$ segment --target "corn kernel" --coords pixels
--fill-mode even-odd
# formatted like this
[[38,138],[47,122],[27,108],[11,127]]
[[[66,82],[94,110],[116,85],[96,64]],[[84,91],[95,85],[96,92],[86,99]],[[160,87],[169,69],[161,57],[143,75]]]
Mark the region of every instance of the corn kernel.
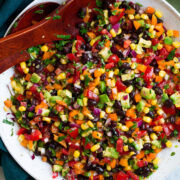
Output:
[[158,18],[162,18],[163,15],[162,12],[161,12],[157,10],[155,13],[155,14]]
[[42,120],[47,122],[50,123],[51,122],[51,118],[47,117],[43,117],[43,119]]
[[136,44],[132,43],[133,44],[130,44],[131,49],[134,50],[136,49]]
[[132,151],[131,151],[129,154],[129,156],[132,156],[136,153]]
[[105,69],[101,68],[99,69],[102,74],[106,73],[105,72]]
[[153,129],[154,131],[159,132],[163,130],[162,126],[154,126]]
[[154,29],[154,25],[151,25],[149,29],[149,32],[152,33],[153,33]]
[[26,74],[30,73],[29,72],[29,68],[25,68],[24,70],[23,68],[23,72]]
[[114,112],[113,111],[112,107],[106,107],[106,113],[110,114],[110,113]]
[[148,114],[150,110],[149,109],[148,107],[145,107],[143,110],[144,113],[147,114]]
[[94,123],[93,125],[92,121],[88,121],[87,123],[89,127],[94,128]]
[[126,171],[131,171],[132,170],[131,166],[127,166],[123,169]]
[[152,149],[154,150],[158,148],[154,145],[152,145]]
[[180,69],[180,63],[177,63],[174,65],[175,69]]
[[75,150],[73,154],[74,158],[78,158],[80,156],[80,152],[81,151],[77,150],[76,151]]
[[23,112],[26,111],[26,107],[24,106],[20,106],[19,109],[19,111]]
[[67,64],[67,60],[63,58],[61,58],[60,62],[62,62],[60,63],[64,65]]
[[153,140],[157,140],[158,138],[156,134],[155,133],[151,133],[150,136],[151,139]]
[[166,74],[166,72],[162,70],[159,72],[159,75],[160,77],[164,77]]
[[48,51],[48,46],[45,45],[41,47],[41,51],[46,52]]
[[20,65],[21,68],[24,69],[26,68],[26,62],[21,62]]
[[96,94],[99,94],[99,92],[98,88],[96,88],[92,91]]
[[106,169],[109,171],[111,171],[111,166],[108,164],[107,163]]
[[121,130],[125,132],[129,131],[129,128],[128,127],[123,125],[121,128]]
[[136,14],[135,16],[135,20],[136,18],[137,20],[141,18],[140,14]]
[[59,127],[60,123],[61,122],[56,121],[54,124],[54,126]]
[[151,103],[153,106],[157,104],[157,100],[152,100]]
[[113,38],[116,37],[116,33],[114,29],[111,29],[110,31],[110,35],[111,34]]
[[150,139],[148,135],[145,135],[144,138],[145,143],[146,142],[150,142]]
[[114,74],[117,75],[119,74],[119,69],[115,69]]
[[115,79],[112,79],[111,82],[111,87],[115,87],[116,82]]
[[173,42],[173,45],[175,48],[179,48],[180,46],[180,42]]
[[18,136],[18,140],[20,143],[24,140],[25,136],[22,134]]
[[160,50],[164,47],[163,46],[161,43],[158,43],[157,49]]
[[134,19],[134,15],[132,14],[130,14],[128,15],[129,19],[133,20]]
[[162,115],[164,113],[162,109],[159,109],[157,112],[158,115]]
[[144,116],[143,119],[143,121],[147,123],[151,123],[152,119],[150,117],[146,116]]
[[133,143],[134,141],[134,139],[132,138],[130,138],[128,139],[129,143]]
[[123,146],[123,149],[125,152],[129,151],[128,145],[124,145],[126,146]]
[[106,113],[103,111],[101,111],[100,114],[100,118],[104,118]]
[[93,152],[97,151],[100,147],[100,144],[97,144],[91,147],[91,151]]
[[179,61],[177,57],[174,57],[173,60],[175,63],[178,63]]
[[158,157],[154,159],[153,162],[154,165],[158,165],[160,160]]
[[126,93],[131,93],[133,90],[133,86],[132,85],[127,88],[126,87],[126,91],[125,89]]
[[172,142],[171,141],[167,141],[166,144],[167,147],[170,148],[172,147]]
[[65,73],[61,73],[57,76],[57,80],[62,80],[66,79],[66,74]]
[[81,74],[80,76],[80,80],[84,81],[82,80],[86,79],[83,77],[85,76]]
[[179,69],[174,69],[173,72],[174,74],[178,74],[180,72]]
[[152,32],[150,37],[153,38],[155,38],[156,34],[156,31],[154,29],[153,32]]
[[88,98],[86,97],[84,97],[83,100],[83,106],[87,106],[88,102]]
[[117,123],[117,128],[120,129],[122,128],[122,124],[121,123]]
[[148,14],[142,14],[141,17],[142,19],[147,20],[150,18],[146,15]]
[[117,35],[121,34],[122,33],[122,29],[120,27],[117,33]]
[[167,36],[171,37],[172,36],[174,35],[173,30],[168,30],[167,32]]
[[109,71],[108,73],[108,77],[111,78],[113,78],[114,74],[114,72],[113,71]]
[[87,123],[83,123],[82,125],[81,123],[81,129],[83,130],[87,130],[89,127]]
[[137,63],[133,62],[131,65],[131,69],[136,69],[137,65]]

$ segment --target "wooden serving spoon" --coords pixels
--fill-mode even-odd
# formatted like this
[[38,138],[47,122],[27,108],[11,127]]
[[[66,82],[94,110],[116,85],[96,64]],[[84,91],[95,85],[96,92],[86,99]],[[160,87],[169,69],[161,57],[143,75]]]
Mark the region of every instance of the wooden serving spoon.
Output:
[[[59,36],[56,35],[66,35],[68,34],[73,36],[77,34],[78,33],[78,29],[76,28],[76,24],[82,21],[77,15],[80,9],[87,6],[91,8],[96,6],[96,1],[94,0],[68,0],[64,6],[59,6],[49,17],[34,25],[30,27],[12,34],[4,38],[0,39],[0,73],[17,64],[30,58],[27,52],[22,50],[25,50],[30,47],[41,44],[58,40],[60,40]],[[11,55],[11,57],[7,56]]]

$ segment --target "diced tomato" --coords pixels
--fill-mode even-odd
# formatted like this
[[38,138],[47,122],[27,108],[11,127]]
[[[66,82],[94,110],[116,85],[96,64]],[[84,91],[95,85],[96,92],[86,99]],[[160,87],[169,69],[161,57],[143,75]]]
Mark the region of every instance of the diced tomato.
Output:
[[124,85],[122,81],[119,79],[118,78],[116,82],[116,86],[118,90],[119,91],[123,91],[127,88],[126,85]]
[[75,46],[77,51],[79,51],[81,48],[81,44],[82,46],[83,42],[79,40],[78,39]]
[[80,60],[74,55],[76,54],[70,53],[66,55],[69,60],[72,61],[78,62]]
[[137,162],[137,166],[140,167],[144,167],[145,165],[144,161],[142,160],[138,160]]
[[105,65],[106,70],[107,69],[111,69],[116,65],[112,62]]
[[75,83],[78,79],[79,81],[80,75],[80,71],[75,70],[73,78],[73,83]]
[[166,136],[170,136],[172,132],[173,132],[175,128],[174,125],[173,125],[169,123],[170,124],[164,124],[163,127],[163,131],[165,132]]
[[78,128],[74,127],[75,128],[72,128],[68,130],[68,134],[73,138],[76,138],[78,136],[79,132],[78,133]]
[[111,55],[108,60],[109,63],[114,63],[115,64],[119,62],[119,57],[118,56],[114,54],[115,55]]
[[84,38],[79,35],[77,35],[76,38],[77,40],[83,42],[85,44],[86,43],[84,39],[82,39]]
[[176,112],[176,108],[173,104],[170,108],[168,106],[168,108],[164,106],[163,107],[164,112],[167,114],[169,114],[174,115]]
[[93,92],[89,90],[88,89],[87,96],[90,100],[91,99],[99,101],[99,96]]
[[158,44],[159,42],[159,40],[155,38],[153,39],[152,40],[152,45],[154,46]]
[[116,148],[116,150],[120,153],[124,152],[123,151],[123,141],[120,137],[117,141]]
[[148,65],[152,62],[156,55],[152,54],[154,55],[149,56],[145,58],[144,59],[144,65]]
[[180,84],[177,84],[175,88],[176,88],[177,91],[180,91]]
[[146,135],[147,133],[147,131],[143,130],[142,131],[138,131],[137,134],[137,136],[136,136],[138,139]]
[[102,31],[101,29],[101,34],[104,35],[108,35],[109,38],[112,38],[112,36],[108,31],[107,29],[103,29]]
[[144,80],[147,82],[151,81],[154,73],[154,68],[150,66],[149,65],[146,69],[145,74],[143,76]]
[[130,175],[128,176],[134,180],[139,180],[139,177],[137,175],[130,171],[127,171],[127,174]]
[[23,75],[24,73],[20,65],[16,65],[15,68],[19,73]]
[[69,153],[64,147],[62,150],[62,154],[67,155],[69,155]]
[[18,95],[16,99],[20,102],[24,100],[25,97],[22,95]]
[[74,166],[76,163],[76,161],[69,161],[68,164],[70,167],[74,167]]
[[17,133],[17,135],[19,135],[27,133],[27,129],[23,128],[20,128]]
[[37,141],[41,139],[42,139],[42,133],[38,130],[37,129],[35,130],[29,135],[30,134],[25,134],[25,138],[28,140]]
[[86,150],[91,148],[92,147],[90,143],[87,143],[85,138],[82,138],[82,141],[84,145],[84,147]]
[[58,172],[53,172],[52,177],[54,179],[58,177]]
[[118,15],[110,16],[109,20],[112,25],[113,25],[119,22],[120,20],[124,15],[125,14],[124,11],[122,12]]
[[124,171],[122,171],[118,173],[117,176],[117,180],[128,180],[128,175],[123,172]]

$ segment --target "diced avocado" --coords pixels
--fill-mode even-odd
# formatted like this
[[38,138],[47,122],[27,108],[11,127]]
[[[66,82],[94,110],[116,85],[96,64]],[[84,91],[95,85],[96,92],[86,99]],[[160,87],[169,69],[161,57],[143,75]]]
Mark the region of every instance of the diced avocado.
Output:
[[113,55],[112,54],[109,48],[105,47],[99,52],[99,56],[100,54],[101,56],[104,60],[106,60],[111,56],[109,55]]
[[85,171],[84,176],[89,177],[91,176],[91,172],[86,172]]
[[26,89],[29,89],[33,84],[30,82],[28,82],[26,86]]
[[86,137],[90,135],[91,133],[92,135],[92,130],[90,129],[88,129],[84,131],[81,135],[82,137]]
[[24,88],[20,83],[15,81],[14,79],[12,82],[11,80],[11,85],[15,92],[15,93],[19,94],[23,94],[24,92]]
[[76,47],[77,40],[76,39],[73,43],[72,48],[72,53],[76,54],[75,53],[77,52]]
[[108,157],[116,159],[118,159],[119,155],[119,154],[116,150],[115,148],[111,147],[106,147],[106,149],[107,150],[103,151],[103,155],[104,157]]
[[141,44],[141,47],[148,48],[150,48],[152,44],[153,43],[149,40],[146,40],[142,38],[140,38],[139,43],[140,46]]
[[83,100],[78,98],[77,100],[77,104],[81,106],[83,106]]
[[121,101],[121,104],[124,109],[126,109],[130,108],[130,101],[129,94],[127,93],[120,92],[119,95],[118,100]]
[[162,102],[164,102],[168,99],[169,99],[168,95],[165,93],[163,93],[162,97],[161,101],[162,99]]
[[72,98],[72,92],[66,89],[65,90],[61,90],[59,95],[62,97],[67,97]]
[[100,95],[100,103],[103,104],[104,104],[110,101],[110,100],[107,94],[104,94]]
[[53,165],[53,172],[61,172],[62,170],[63,169],[61,165]]
[[62,176],[64,177],[68,174],[69,170],[69,168],[63,168],[62,171]]
[[137,105],[137,111],[140,112],[144,109],[146,102],[143,100],[141,100]]
[[48,109],[42,109],[42,114],[40,115],[44,116],[48,116],[50,112],[50,110]]
[[150,100],[151,99],[156,99],[156,95],[154,90],[153,89],[149,89],[145,87],[143,87],[141,91],[141,96],[146,99]]
[[171,99],[177,108],[180,108],[180,93],[177,91],[175,94],[171,95],[170,99]]
[[161,142],[157,140],[153,140],[152,143],[152,145],[158,147],[156,148],[161,149]]
[[30,79],[32,81],[30,82],[37,83],[41,80],[41,78],[38,74],[34,73],[33,73]]
[[63,122],[67,122],[67,115],[60,115],[60,117]]
[[100,89],[101,93],[104,93],[106,90],[106,83],[103,81],[101,81],[100,84]]
[[51,104],[52,103],[56,103],[57,100],[62,100],[62,97],[58,96],[51,96],[49,100]]
[[134,79],[135,75],[133,74],[123,74],[121,75],[122,81],[125,81]]
[[105,24],[108,24],[109,22],[108,14],[108,10],[104,10],[103,13],[104,11],[104,18]]
[[49,92],[45,90],[42,92],[44,93],[44,97],[47,102],[49,102],[49,100],[51,97],[51,96],[50,92]]
[[90,41],[90,45],[93,46],[96,41],[102,38],[100,37],[102,36],[97,36],[97,37],[93,39]]

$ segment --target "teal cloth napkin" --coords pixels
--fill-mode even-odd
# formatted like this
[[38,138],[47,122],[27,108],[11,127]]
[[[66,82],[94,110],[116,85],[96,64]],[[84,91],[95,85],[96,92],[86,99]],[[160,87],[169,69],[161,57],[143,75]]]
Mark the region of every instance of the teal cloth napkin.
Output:
[[[7,28],[13,20],[17,15],[20,12],[31,2],[34,0],[0,0],[0,36],[1,38],[4,34]],[[8,152],[1,140],[0,141],[0,165],[2,166],[6,180],[33,180],[33,178],[29,175],[16,163],[12,157]],[[180,1],[178,0],[166,0],[169,2],[179,11],[180,11]]]

